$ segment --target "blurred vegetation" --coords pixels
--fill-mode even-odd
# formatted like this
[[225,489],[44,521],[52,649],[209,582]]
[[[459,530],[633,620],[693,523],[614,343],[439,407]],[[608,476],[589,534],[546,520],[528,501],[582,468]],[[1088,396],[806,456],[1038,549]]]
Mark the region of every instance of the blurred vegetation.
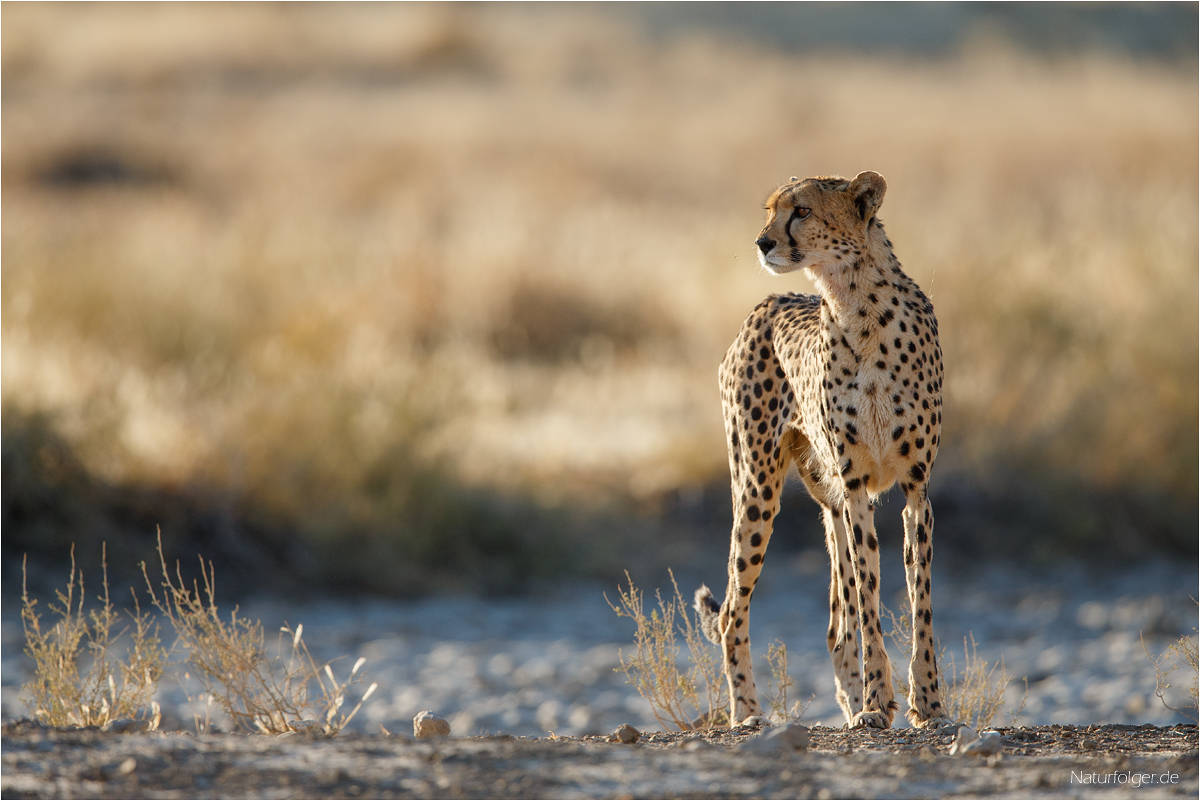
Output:
[[408,597],[439,591],[513,592],[546,581],[567,568],[584,573],[614,569],[614,554],[581,538],[556,536],[556,524],[573,531],[565,516],[460,486],[451,478],[394,450],[352,476],[338,475],[338,486],[321,485],[319,477],[301,476],[290,486],[234,494],[227,488],[191,484],[177,487],[138,483],[110,484],[90,473],[45,416],[6,407],[3,417],[3,542],[5,581],[19,581],[23,556],[30,556],[30,584],[44,588],[59,580],[58,567],[76,544],[80,561],[99,563],[107,541],[109,575],[117,586],[139,585],[139,562],[155,563],[156,527],[161,526],[166,554],[181,562],[187,578],[197,578],[196,553],[209,555],[235,598],[252,592],[302,596],[314,591],[359,592]]
[[1078,554],[1197,553],[1197,82],[1193,59],[1133,60],[1120,54],[1020,52],[995,35],[969,37],[937,58],[766,48],[701,25],[650,35],[628,14],[587,7],[439,6],[10,6],[3,8],[3,507],[5,578],[19,553],[62,561],[73,540],[88,565],[107,538],[114,570],[150,557],[157,523],[170,558],[203,550],[237,589],[274,583],[410,595],[437,587],[514,590],[566,570],[613,576],[617,567],[709,543],[724,549],[728,489],[715,368],[749,309],[769,292],[812,291],[803,277],[768,278],[754,264],[762,198],[787,176],[878,169],[890,182],[882,214],[900,258],[937,306],[947,370],[944,442],[933,484],[940,542],[962,553],[1049,559]]

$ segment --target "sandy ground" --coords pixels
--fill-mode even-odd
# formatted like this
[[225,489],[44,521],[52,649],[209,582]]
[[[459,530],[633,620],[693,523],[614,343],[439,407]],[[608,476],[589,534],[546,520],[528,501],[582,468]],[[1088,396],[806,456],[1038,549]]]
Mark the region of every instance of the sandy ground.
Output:
[[[935,629],[947,645],[973,633],[982,658],[1003,663],[1016,681],[993,725],[1008,727],[1027,680],[1029,693],[1018,728],[1003,728],[1005,748],[998,760],[949,756],[951,736],[899,727],[885,732],[842,731],[824,640],[824,561],[802,553],[776,561],[756,596],[752,622],[756,653],[778,638],[789,645],[792,698],[808,702],[802,722],[813,730],[807,754],[743,752],[742,742],[758,733],[748,728],[706,737],[663,732],[647,705],[614,669],[632,640],[632,624],[613,615],[597,585],[564,586],[554,594],[517,599],[443,598],[410,603],[371,601],[285,605],[263,602],[244,604],[242,611],[271,625],[304,623],[306,640],[320,659],[346,656],[333,664],[340,676],[359,655],[366,657],[367,680],[380,685],[348,730],[333,740],[188,732],[205,710],[196,687],[174,677],[160,688],[164,733],[117,735],[91,730],[51,730],[11,721],[27,713],[18,692],[30,669],[12,603],[4,608],[2,796],[7,797],[824,797],[1197,797],[1197,729],[1154,697],[1155,674],[1141,641],[1155,654],[1196,625],[1194,569],[1153,562],[1114,575],[1062,568],[1049,573],[998,567],[969,576],[946,575],[935,591]],[[434,742],[380,734],[411,732],[412,716],[427,708],[449,719],[455,736]],[[602,739],[624,722],[649,733],[632,747]],[[721,577],[695,572],[677,576],[685,592],[703,580],[720,587]],[[884,572],[885,593],[903,581]],[[211,722],[228,732],[229,724],[216,713]]]
[[1052,726],[1002,730],[1005,747],[999,758],[948,756],[952,735],[896,729],[880,732],[813,728],[809,751],[756,752],[744,745],[761,733],[749,727],[709,735],[649,734],[633,745],[606,742],[603,738],[518,738],[506,735],[417,741],[403,736],[344,735],[333,740],[265,736],[161,734],[107,734],[94,730],[50,730],[31,725],[5,724],[3,735],[3,769],[0,791],[4,798],[301,798],[305,797],[540,798],[734,798],[1019,797],[1042,798],[1194,798],[1197,794],[1197,729],[1193,724],[1170,727],[1115,725],[1099,727]]
[[[339,678],[362,656],[366,682],[351,692],[351,701],[372,681],[380,686],[351,724],[352,732],[409,731],[414,714],[431,709],[450,721],[454,735],[583,736],[609,733],[626,721],[644,731],[664,729],[617,668],[621,651],[630,651],[633,624],[615,616],[604,600],[615,588],[586,584],[564,586],[552,594],[522,598],[438,598],[415,602],[351,601],[289,605],[263,602],[243,604],[242,614],[262,620],[268,633],[285,621],[304,625],[304,638],[319,659],[330,659]],[[942,670],[962,665],[962,638],[974,635],[980,658],[1003,666],[1014,680],[993,725],[1177,724],[1189,720],[1167,709],[1155,695],[1155,672],[1142,643],[1155,655],[1196,626],[1195,567],[1150,562],[1120,573],[1098,574],[1068,567],[1044,573],[1002,566],[960,577],[947,568],[935,577],[935,630],[947,648]],[[832,671],[825,645],[827,568],[824,554],[802,553],[779,557],[764,574],[750,615],[760,689],[770,672],[760,657],[777,638],[789,647],[790,699],[807,704],[802,723],[840,727],[844,721],[834,701]],[[8,721],[29,714],[18,692],[31,673],[15,604],[5,604],[3,619],[2,715]],[[171,669],[159,689],[164,729],[195,729],[195,717],[207,714],[199,686],[182,680],[183,669]],[[898,554],[884,553],[884,600],[904,585]],[[701,582],[723,587],[723,563],[710,572],[676,573],[685,594]],[[1018,719],[1011,716],[1024,694],[1028,680],[1028,697]],[[226,731],[233,730],[218,712],[211,720]],[[1183,680],[1169,692],[1182,694]]]

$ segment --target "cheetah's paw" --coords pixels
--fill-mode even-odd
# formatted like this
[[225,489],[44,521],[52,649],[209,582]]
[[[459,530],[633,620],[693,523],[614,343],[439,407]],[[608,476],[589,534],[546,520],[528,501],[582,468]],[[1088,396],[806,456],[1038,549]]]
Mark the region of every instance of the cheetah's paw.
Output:
[[944,716],[937,716],[926,718],[921,718],[915,711],[911,709],[905,714],[914,728],[921,729],[936,730],[946,726],[953,726],[957,724],[948,717]]
[[737,726],[743,726],[766,727],[770,725],[768,719],[760,715],[752,715],[743,719]]
[[856,714],[850,723],[850,728],[869,728],[886,729],[891,727],[892,720],[891,715],[886,712],[880,711],[864,711]]

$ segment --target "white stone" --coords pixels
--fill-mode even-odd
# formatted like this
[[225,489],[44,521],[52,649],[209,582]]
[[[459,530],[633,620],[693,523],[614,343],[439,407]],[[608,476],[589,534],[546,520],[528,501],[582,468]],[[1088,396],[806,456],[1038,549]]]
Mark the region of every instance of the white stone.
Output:
[[739,750],[762,754],[786,754],[806,752],[810,739],[810,733],[807,727],[797,724],[790,724],[786,726],[773,727],[752,738],[745,740]]
[[998,754],[1003,750],[1002,735],[997,730],[982,732],[978,738],[967,745],[963,751],[966,756],[992,756]]
[[963,725],[959,728],[954,742],[951,746],[949,752],[951,756],[964,753],[964,749],[971,743],[978,739],[978,735],[975,730],[968,726]]
[[449,722],[431,711],[426,710],[418,713],[413,720],[414,736],[418,738],[427,738],[450,735],[451,729]]
[[101,728],[102,731],[121,734],[141,732],[147,731],[149,727],[149,721],[144,719],[115,719],[107,722]]

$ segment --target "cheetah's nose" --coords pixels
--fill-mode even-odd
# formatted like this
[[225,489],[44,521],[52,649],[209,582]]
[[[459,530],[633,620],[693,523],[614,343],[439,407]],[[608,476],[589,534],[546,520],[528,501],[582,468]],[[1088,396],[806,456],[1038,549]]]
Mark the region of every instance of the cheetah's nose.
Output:
[[775,242],[764,234],[757,239],[755,243],[764,255],[766,255],[772,250],[775,245]]

